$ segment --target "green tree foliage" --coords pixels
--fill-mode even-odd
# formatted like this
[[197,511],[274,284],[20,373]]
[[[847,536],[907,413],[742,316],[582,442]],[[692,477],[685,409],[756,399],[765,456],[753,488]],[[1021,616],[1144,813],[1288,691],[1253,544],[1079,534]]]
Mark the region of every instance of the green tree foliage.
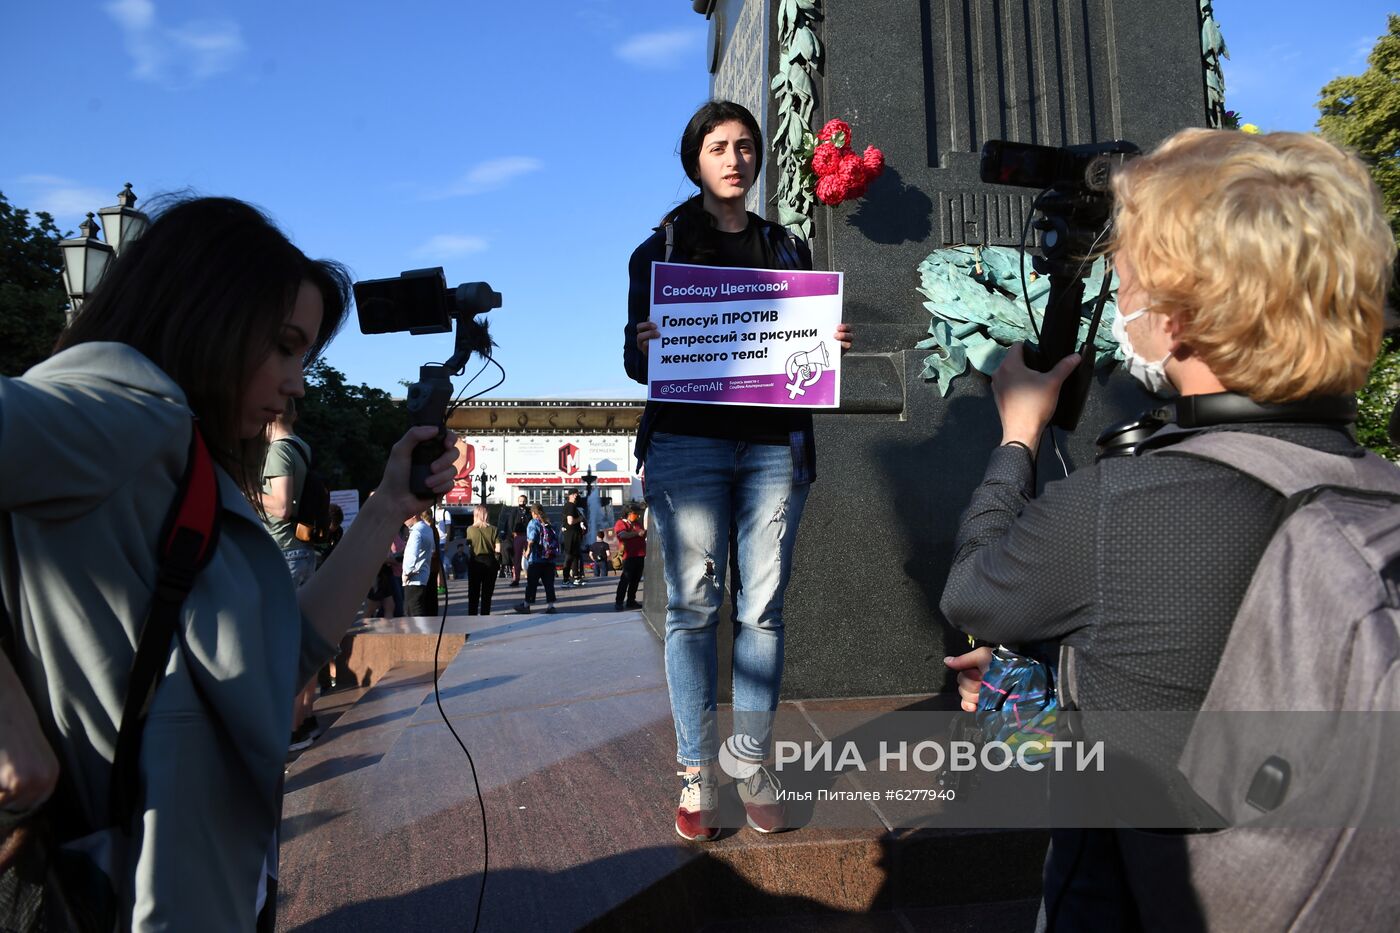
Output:
[[34,215],[38,223],[31,223],[29,211],[13,207],[0,192],[0,375],[16,376],[47,357],[64,325],[67,298],[62,282],[62,258],[58,243],[62,236],[48,213],[40,212]]
[[1400,462],[1400,451],[1391,441],[1388,434],[1388,425],[1391,414],[1400,398],[1400,339],[1392,336],[1385,341],[1367,383],[1358,394],[1358,415],[1356,431],[1359,442],[1365,447],[1390,460]]
[[1379,38],[1368,59],[1369,68],[1361,75],[1336,78],[1323,87],[1317,107],[1322,112],[1317,126],[1328,140],[1355,150],[1371,165],[1372,175],[1383,195],[1393,228],[1400,241],[1400,15],[1392,14],[1388,18],[1388,32]]
[[[1317,106],[1321,113],[1317,127],[1328,140],[1356,151],[1370,166],[1372,176],[1381,192],[1396,240],[1400,244],[1400,15],[1390,14],[1387,33],[1379,37],[1369,57],[1367,70],[1360,75],[1340,77],[1323,86]],[[1400,342],[1393,335],[1385,341],[1365,387],[1358,393],[1359,411],[1356,434],[1364,446],[1394,461],[1400,461],[1400,450],[1391,443],[1387,431],[1390,415],[1400,395]],[[1390,297],[1392,306],[1400,304],[1400,281],[1392,286]]]
[[379,484],[390,449],[407,428],[407,418],[402,408],[387,392],[364,385],[347,384],[344,374],[319,360],[306,373],[306,395],[299,403],[299,419],[296,430],[312,447],[317,469],[333,489],[358,489],[362,500]]

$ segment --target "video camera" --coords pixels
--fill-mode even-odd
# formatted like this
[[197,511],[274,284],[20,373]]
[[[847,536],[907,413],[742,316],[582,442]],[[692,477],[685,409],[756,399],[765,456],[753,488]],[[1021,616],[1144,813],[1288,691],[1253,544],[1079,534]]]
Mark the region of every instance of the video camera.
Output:
[[409,489],[422,499],[433,498],[426,484],[431,463],[445,451],[446,415],[454,393],[450,377],[461,373],[473,352],[489,360],[493,345],[486,322],[477,317],[502,306],[502,296],[484,282],[470,282],[449,290],[442,267],[405,271],[399,277],[360,281],[353,286],[361,333],[368,334],[407,332],[414,335],[450,333],[455,319],[457,328],[454,354],[445,363],[422,365],[418,382],[409,387],[406,402],[410,426],[432,425],[438,428],[438,436],[417,445],[413,452]]
[[[1092,260],[1092,253],[1112,219],[1112,173],[1126,161],[1142,152],[1137,145],[1122,140],[1060,148],[996,140],[986,142],[981,153],[981,181],[1040,190],[1033,206],[1039,215],[1031,224],[1041,232],[1042,255],[1033,260],[1036,271],[1050,275],[1051,286],[1038,347],[1027,349],[1027,361],[1036,371],[1047,372],[1061,359],[1075,351],[1086,279]],[[1107,276],[1104,291],[1100,296],[1079,366],[1063,385],[1052,424],[1071,431],[1077,424],[1090,383],[1094,366],[1093,338],[1107,295]]]

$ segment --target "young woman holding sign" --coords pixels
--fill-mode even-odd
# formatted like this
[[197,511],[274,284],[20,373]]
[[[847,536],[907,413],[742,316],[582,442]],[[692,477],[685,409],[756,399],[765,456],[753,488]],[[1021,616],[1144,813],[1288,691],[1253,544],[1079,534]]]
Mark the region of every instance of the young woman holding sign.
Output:
[[[786,828],[776,780],[763,763],[771,752],[772,715],[777,705],[783,667],[783,596],[790,574],[794,541],[816,464],[811,410],[648,401],[640,426],[636,454],[645,463],[647,501],[662,550],[667,591],[666,668],[684,786],[674,825],[683,838],[706,841],[716,838],[719,745],[715,721],[717,686],[717,629],[727,570],[731,569],[736,621],[733,672],[735,735],[726,742],[728,770],[739,774],[738,790],[751,827],[765,833]],[[785,229],[746,210],[744,199],[762,167],[763,142],[757,122],[748,110],[731,102],[711,101],[697,110],[681,136],[681,166],[700,192],[674,209],[632,255],[624,362],[629,377],[647,383],[649,343],[662,333],[649,318],[652,263],[660,261],[722,267],[811,270],[809,248]],[[844,350],[850,348],[851,329],[842,323],[833,337]]]

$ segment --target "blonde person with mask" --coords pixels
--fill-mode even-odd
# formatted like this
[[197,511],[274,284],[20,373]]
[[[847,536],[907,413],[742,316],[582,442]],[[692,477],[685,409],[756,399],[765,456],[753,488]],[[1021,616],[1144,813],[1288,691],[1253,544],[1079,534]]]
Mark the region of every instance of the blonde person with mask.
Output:
[[[1215,412],[1198,430],[1227,431],[1246,439],[1273,439],[1340,458],[1361,456],[1347,418],[1380,346],[1395,246],[1377,190],[1361,161],[1313,135],[1185,130],[1115,174],[1113,248],[1122,316],[1114,323],[1132,375],[1153,393],[1177,396],[1178,411]],[[941,608],[954,627],[993,643],[1057,642],[1072,652],[1077,706],[1086,711],[1120,711],[1142,728],[1127,730],[1126,748],[1137,761],[1175,765],[1186,737],[1163,726],[1149,733],[1151,712],[1199,711],[1256,568],[1282,517],[1283,497],[1268,485],[1220,463],[1169,452],[1184,433],[1164,429],[1124,455],[1107,457],[1034,494],[1033,461],[1073,355],[1045,374],[1028,369],[1016,345],[991,380],[1004,435],[962,521]],[[1145,892],[1161,873],[1145,853],[1152,834],[1110,829],[1055,829],[1046,866],[1041,930],[1076,931],[1200,928],[1194,897],[1154,898]],[[983,650],[954,660],[966,709],[986,660]],[[1168,780],[1162,797],[1189,815],[1191,802]],[[1262,879],[1289,868],[1262,860],[1254,868]],[[1232,929],[1254,929],[1242,915]]]

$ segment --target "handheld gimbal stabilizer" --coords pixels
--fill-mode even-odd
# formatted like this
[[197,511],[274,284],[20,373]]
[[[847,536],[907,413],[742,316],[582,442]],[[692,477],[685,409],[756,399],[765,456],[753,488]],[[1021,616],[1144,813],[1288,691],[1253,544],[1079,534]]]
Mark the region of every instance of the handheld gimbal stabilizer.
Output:
[[[1035,271],[1049,274],[1051,284],[1038,347],[1027,349],[1027,362],[1042,373],[1076,350],[1084,292],[1084,282],[1092,263],[1092,253],[1112,219],[1111,175],[1125,160],[1141,153],[1136,144],[1120,141],[1059,148],[1001,141],[988,141],[982,149],[981,181],[1041,190],[1033,205],[1039,215],[1032,225],[1041,232],[1042,255],[1034,258]],[[1091,381],[1094,364],[1093,336],[1103,304],[1101,296],[1079,366],[1064,383],[1052,423],[1069,431],[1076,426]]]
[[399,277],[358,282],[353,286],[361,332],[367,334],[398,332],[417,334],[451,333],[454,319],[457,323],[454,354],[444,363],[425,364],[420,369],[419,381],[409,387],[406,404],[410,426],[437,426],[438,436],[417,445],[413,451],[409,489],[423,500],[433,497],[426,484],[431,463],[445,451],[446,417],[453,393],[451,376],[461,374],[473,352],[489,360],[493,346],[486,323],[476,317],[502,305],[502,297],[485,282],[466,283],[449,290],[442,267],[403,272]]

